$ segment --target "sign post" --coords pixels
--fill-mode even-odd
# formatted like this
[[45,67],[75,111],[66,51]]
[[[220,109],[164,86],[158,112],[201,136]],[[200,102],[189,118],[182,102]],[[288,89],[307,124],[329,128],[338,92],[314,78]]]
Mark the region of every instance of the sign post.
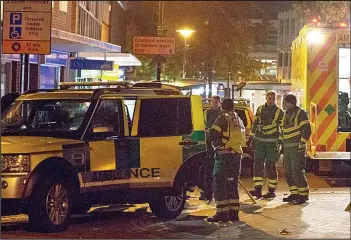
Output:
[[4,1],[3,6],[3,17],[2,40],[2,53],[7,54],[21,54],[21,92],[28,90],[29,84],[28,78],[29,70],[29,54],[44,55],[49,55],[51,52],[51,31],[52,9],[52,5],[51,1]]

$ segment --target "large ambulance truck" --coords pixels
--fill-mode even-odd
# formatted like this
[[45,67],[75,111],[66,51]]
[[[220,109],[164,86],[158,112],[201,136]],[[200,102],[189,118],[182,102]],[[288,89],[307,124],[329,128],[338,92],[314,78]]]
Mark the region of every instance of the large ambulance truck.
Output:
[[350,104],[351,100],[350,89],[350,28],[349,23],[339,23],[332,26],[326,24],[320,23],[310,23],[304,26],[299,33],[299,36],[292,42],[292,92],[297,96],[299,106],[307,111],[311,122],[312,134],[308,146],[308,163],[318,163],[312,166],[318,166],[318,171],[325,172],[330,172],[337,165],[339,170],[348,172],[350,168],[351,141],[350,137],[351,127],[351,119]]

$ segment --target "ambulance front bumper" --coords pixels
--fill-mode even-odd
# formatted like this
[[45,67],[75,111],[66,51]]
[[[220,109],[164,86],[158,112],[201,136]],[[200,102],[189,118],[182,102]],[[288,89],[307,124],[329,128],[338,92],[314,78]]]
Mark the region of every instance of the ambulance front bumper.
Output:
[[27,183],[28,177],[27,173],[26,175],[2,175],[1,178],[1,198],[4,199],[21,199]]

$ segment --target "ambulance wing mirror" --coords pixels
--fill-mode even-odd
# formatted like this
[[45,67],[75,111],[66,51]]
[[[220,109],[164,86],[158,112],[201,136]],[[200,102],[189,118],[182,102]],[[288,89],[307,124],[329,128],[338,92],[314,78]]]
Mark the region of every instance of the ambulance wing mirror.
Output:
[[245,88],[246,82],[244,81],[240,81],[236,86],[236,91],[240,91],[244,86]]
[[93,129],[93,133],[102,133],[113,132],[113,126],[111,125],[95,125]]

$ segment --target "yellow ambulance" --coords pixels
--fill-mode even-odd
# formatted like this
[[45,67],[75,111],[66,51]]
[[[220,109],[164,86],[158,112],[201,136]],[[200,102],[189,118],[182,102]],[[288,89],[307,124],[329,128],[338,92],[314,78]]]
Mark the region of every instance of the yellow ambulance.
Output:
[[93,204],[108,203],[149,203],[151,210],[156,216],[167,219],[177,217],[183,209],[186,198],[186,190],[195,183],[194,169],[198,169],[205,156],[205,131],[201,97],[180,95],[177,91],[158,89],[144,89],[117,87],[113,88],[35,91],[28,92],[22,95],[2,114],[1,125],[1,164],[2,168],[1,177],[2,214],[10,209],[14,212],[22,212],[28,214],[31,225],[42,231],[55,232],[67,229],[71,213],[87,212]]

